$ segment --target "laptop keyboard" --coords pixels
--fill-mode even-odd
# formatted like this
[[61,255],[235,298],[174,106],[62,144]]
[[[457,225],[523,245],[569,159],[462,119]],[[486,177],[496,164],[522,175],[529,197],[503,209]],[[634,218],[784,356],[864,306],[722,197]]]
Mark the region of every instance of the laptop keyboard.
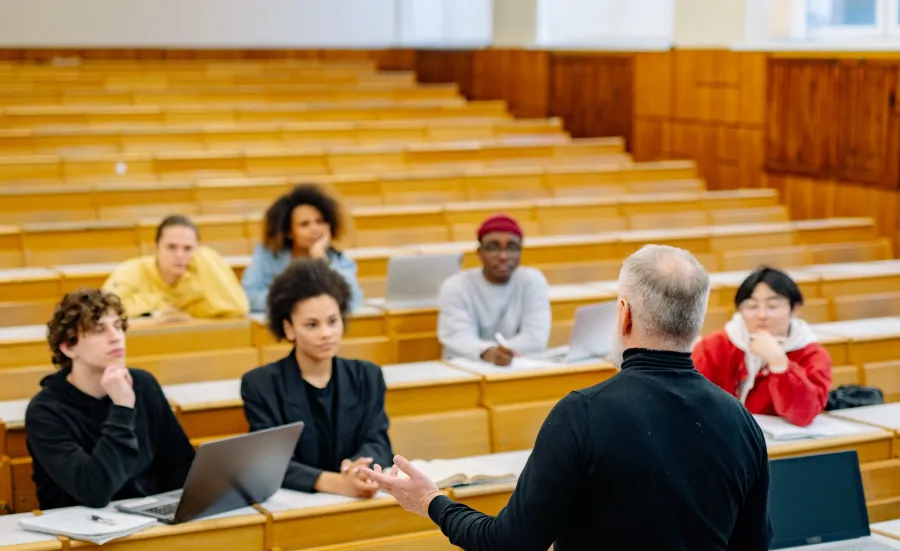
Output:
[[152,508],[146,509],[144,511],[151,514],[163,517],[173,517],[177,510],[179,503],[175,502],[176,503],[170,503]]

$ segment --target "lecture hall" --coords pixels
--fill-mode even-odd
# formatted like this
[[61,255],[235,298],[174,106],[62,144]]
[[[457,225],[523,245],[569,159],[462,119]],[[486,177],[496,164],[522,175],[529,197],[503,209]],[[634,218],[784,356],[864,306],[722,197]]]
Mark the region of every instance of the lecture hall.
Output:
[[900,0],[80,0],[0,0],[0,551],[64,551],[105,546],[117,551],[344,551],[900,549],[900,89]]

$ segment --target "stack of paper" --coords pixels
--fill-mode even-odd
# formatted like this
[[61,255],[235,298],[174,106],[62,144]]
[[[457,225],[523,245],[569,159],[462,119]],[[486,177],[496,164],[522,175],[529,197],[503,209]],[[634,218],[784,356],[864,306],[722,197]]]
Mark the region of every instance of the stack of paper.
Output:
[[802,439],[835,437],[855,434],[860,431],[854,424],[824,415],[819,415],[809,426],[801,427],[792,424],[777,416],[763,415],[753,415],[768,440],[777,441],[797,440]]
[[21,527],[26,530],[58,536],[64,536],[71,539],[85,541],[100,545],[112,540],[128,536],[157,524],[156,520],[152,518],[115,512],[104,509],[93,509],[82,507],[71,507],[48,512],[42,515],[24,519],[19,521]]

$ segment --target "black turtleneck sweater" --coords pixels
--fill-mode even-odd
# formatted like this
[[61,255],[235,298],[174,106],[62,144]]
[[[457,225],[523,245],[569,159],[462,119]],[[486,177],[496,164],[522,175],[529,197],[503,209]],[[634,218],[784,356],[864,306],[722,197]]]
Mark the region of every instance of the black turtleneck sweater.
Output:
[[569,394],[554,407],[540,430],[534,448],[508,504],[497,517],[488,516],[443,496],[432,500],[428,512],[452,543],[468,551],[546,551],[553,542],[557,551],[606,550],[665,550],[670,551],[767,550],[771,535],[767,509],[769,475],[766,446],[760,429],[741,403],[695,371],[690,354],[632,349],[626,351],[621,372],[601,384]]
[[28,450],[33,459],[33,478],[41,508],[46,509],[79,505],[102,508],[114,500],[143,497],[182,488],[194,456],[194,450],[172,411],[160,386],[151,373],[130,368],[136,397],[134,409],[113,405],[109,398],[97,399],[82,392],[67,381],[68,370],[63,370],[43,378],[42,389],[29,403],[25,420]]

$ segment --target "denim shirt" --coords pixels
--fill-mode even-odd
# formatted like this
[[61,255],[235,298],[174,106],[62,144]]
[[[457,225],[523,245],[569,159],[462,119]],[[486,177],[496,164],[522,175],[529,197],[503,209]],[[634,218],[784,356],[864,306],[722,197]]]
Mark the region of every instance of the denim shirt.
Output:
[[[267,309],[267,299],[270,286],[275,278],[288,266],[292,259],[291,251],[285,251],[275,254],[261,244],[257,244],[254,249],[250,264],[243,273],[241,284],[249,300],[251,313],[265,313]],[[331,268],[343,276],[351,289],[350,307],[351,311],[358,309],[362,305],[363,295],[357,280],[357,265],[355,261],[343,254],[330,249],[327,254]]]

